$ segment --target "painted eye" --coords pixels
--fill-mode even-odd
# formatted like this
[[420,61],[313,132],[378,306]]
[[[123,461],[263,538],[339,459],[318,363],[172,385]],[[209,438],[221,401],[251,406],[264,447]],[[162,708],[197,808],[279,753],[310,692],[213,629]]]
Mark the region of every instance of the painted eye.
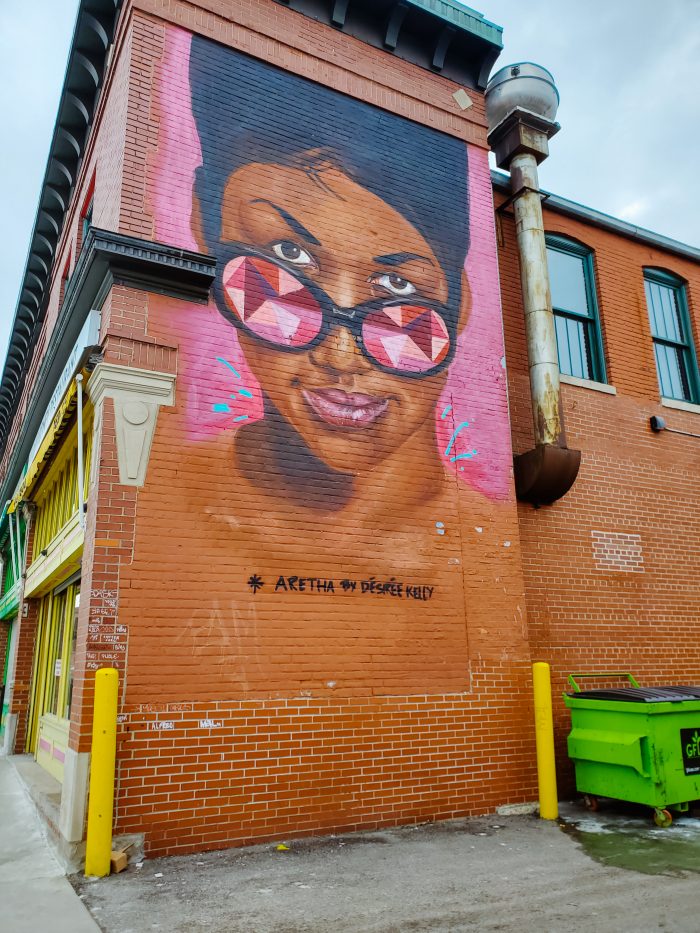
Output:
[[381,287],[393,295],[404,297],[416,293],[416,288],[412,283],[398,275],[393,273],[386,273],[381,275],[373,276],[369,280],[371,284]]
[[285,240],[272,244],[271,249],[275,256],[289,263],[300,266],[315,266],[316,264],[312,256],[298,245],[292,241]]

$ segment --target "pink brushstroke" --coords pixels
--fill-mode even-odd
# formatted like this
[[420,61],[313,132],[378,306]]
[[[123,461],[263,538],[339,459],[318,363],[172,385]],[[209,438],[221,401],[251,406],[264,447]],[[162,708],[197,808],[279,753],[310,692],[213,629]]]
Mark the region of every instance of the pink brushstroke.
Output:
[[[491,499],[504,499],[510,494],[512,464],[497,259],[491,183],[486,152],[469,146],[470,215],[472,219],[471,241],[465,267],[472,294],[472,311],[458,342],[458,348],[436,411],[436,436],[446,468]],[[181,381],[187,394],[187,432],[192,441],[201,441],[221,432],[234,430],[263,416],[261,389],[247,364],[234,331],[221,316],[212,302],[206,307],[173,302],[171,325],[180,337],[180,355],[185,376]],[[200,250],[191,229],[192,193],[195,170],[201,163],[201,151],[190,104],[189,72],[190,33],[169,26],[159,78],[160,145],[150,173],[149,187],[155,220],[156,240],[182,248]],[[458,431],[446,456],[453,432]]]

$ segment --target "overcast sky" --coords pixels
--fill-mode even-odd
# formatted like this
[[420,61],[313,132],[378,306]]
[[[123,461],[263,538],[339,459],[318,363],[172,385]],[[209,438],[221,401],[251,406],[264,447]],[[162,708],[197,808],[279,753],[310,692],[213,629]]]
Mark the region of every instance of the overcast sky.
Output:
[[[550,155],[539,171],[543,188],[652,230],[700,247],[700,202],[698,68],[700,61],[700,0],[502,0],[485,0],[477,5],[486,18],[504,27],[504,50],[495,68],[526,59],[544,65],[553,73],[562,98],[558,116],[562,129],[551,142]],[[14,315],[58,103],[78,0],[31,0],[31,18],[23,0],[0,0],[0,103],[4,140],[0,150],[0,175],[5,181],[0,239],[0,348],[5,348]]]

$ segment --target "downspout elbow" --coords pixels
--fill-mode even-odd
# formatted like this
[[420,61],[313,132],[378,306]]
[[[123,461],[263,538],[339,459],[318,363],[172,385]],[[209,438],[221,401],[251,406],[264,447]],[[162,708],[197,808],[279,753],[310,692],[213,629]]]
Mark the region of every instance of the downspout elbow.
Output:
[[581,451],[548,444],[542,444],[514,457],[514,470],[516,493],[518,499],[532,504],[536,507],[552,504],[569,492],[577,477],[581,460]]

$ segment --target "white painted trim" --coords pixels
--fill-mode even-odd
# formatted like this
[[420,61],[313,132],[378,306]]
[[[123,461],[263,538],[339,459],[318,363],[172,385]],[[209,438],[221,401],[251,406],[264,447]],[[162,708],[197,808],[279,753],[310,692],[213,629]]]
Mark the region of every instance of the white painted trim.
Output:
[[115,425],[120,481],[123,485],[142,486],[145,482],[147,468],[160,405],[172,406],[174,402],[175,375],[101,362],[97,365],[87,385],[87,390],[100,420],[104,398],[112,398],[114,405]]
[[606,394],[616,395],[617,391],[614,386],[604,383],[572,376],[560,373],[560,382],[566,384],[571,385]]
[[40,554],[27,569],[24,593],[24,598],[40,596],[54,584],[80,567],[84,537],[84,532],[80,524],[77,510],[71,518],[49,544],[44,555]]
[[79,753],[68,747],[64,764],[64,777],[61,798],[59,822],[59,829],[64,838],[71,843],[82,841],[84,834],[85,819],[88,791],[88,783],[90,756],[88,752]]
[[104,397],[112,397],[121,391],[133,396],[147,395],[149,399],[160,404],[174,405],[174,392],[175,374],[146,370],[103,362],[97,364],[88,382],[87,391],[96,407]]
[[663,407],[689,412],[691,413],[700,414],[700,405],[697,404],[679,400],[665,398],[661,398],[661,403]]
[[80,373],[76,376],[77,394],[77,470],[78,502],[79,522],[81,527],[85,528],[84,489],[83,437],[83,377]]
[[[0,750],[0,754],[7,756],[14,754],[14,749],[15,739],[18,721],[18,714],[8,712],[6,716],[5,723],[4,742],[3,746]],[[12,670],[14,672],[14,660],[11,658]],[[13,643],[17,641],[16,635],[13,639]]]

